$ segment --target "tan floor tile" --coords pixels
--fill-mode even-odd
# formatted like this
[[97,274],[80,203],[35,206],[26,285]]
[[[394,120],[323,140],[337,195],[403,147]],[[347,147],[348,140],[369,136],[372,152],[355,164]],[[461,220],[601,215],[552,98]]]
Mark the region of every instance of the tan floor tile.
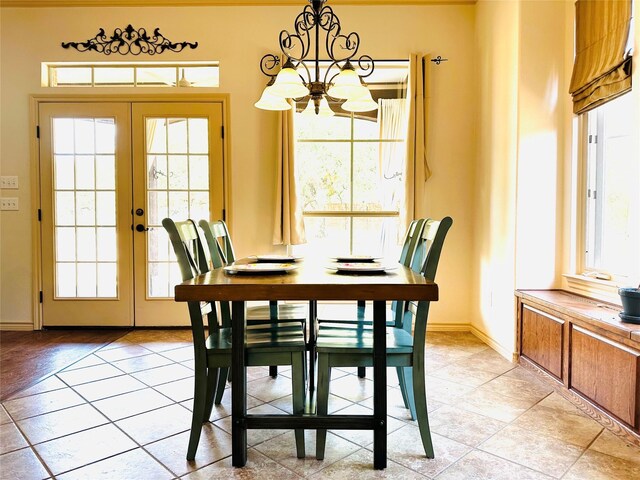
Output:
[[112,362],[138,357],[152,353],[151,351],[139,345],[133,344],[132,345],[122,346],[118,348],[103,350],[96,352],[96,356],[108,362]]
[[388,455],[389,459],[429,477],[433,477],[455,462],[471,450],[470,447],[432,432],[432,440],[434,447],[435,459],[427,459],[417,426],[408,425],[388,435]]
[[306,457],[300,460],[296,456],[295,437],[293,431],[284,434],[256,446],[255,449],[268,457],[273,459],[287,468],[303,476],[308,476],[328,466],[358,450],[360,448],[356,445],[330,433],[327,436],[326,442],[325,459],[322,461],[318,461],[315,456],[316,444],[316,432],[311,430],[305,430],[305,445]]
[[231,443],[231,435],[210,423],[205,423],[203,427],[199,444],[194,461],[186,461],[186,455],[189,438],[189,432],[185,432],[148,445],[144,448],[162,464],[178,476],[181,476],[210,464],[231,455],[232,450]]
[[72,386],[107,378],[123,375],[123,372],[110,364],[100,364],[92,366],[68,371],[66,370],[58,373],[57,376],[67,384]]
[[612,457],[596,451],[588,450],[569,470],[563,479],[570,480],[583,480],[588,478],[590,480],[627,480],[640,478],[640,464],[637,462],[632,462],[620,458]]
[[11,418],[5,409],[1,404],[0,406],[0,425],[12,422]]
[[[262,429],[251,429],[247,431],[247,443],[250,447],[264,442],[279,435],[281,435],[291,430],[289,429],[270,430]],[[264,404],[257,407],[253,408],[247,410],[248,414],[261,415],[282,415],[287,413],[269,404]],[[225,431],[231,434],[232,426],[232,418],[229,416],[214,422],[214,424]]]
[[47,479],[51,477],[35,454],[30,448],[25,448],[0,456],[0,480],[28,480]]
[[182,402],[194,397],[194,377],[189,377],[164,384],[158,385],[153,388],[176,402]]
[[296,480],[302,478],[298,475],[258,452],[254,449],[249,449],[247,453],[247,464],[242,468],[237,468],[232,466],[232,461],[230,457],[224,459],[182,477],[182,480],[211,480],[226,479],[249,480]]
[[536,402],[532,400],[515,398],[503,395],[488,388],[485,385],[460,398],[456,403],[461,408],[465,410],[487,416],[503,422],[511,422],[521,415],[534,405]]
[[167,365],[173,363],[171,360],[161,355],[155,354],[146,355],[113,362],[113,365],[127,373],[132,373]]
[[512,424],[521,428],[542,434],[554,437],[571,444],[583,447],[587,447],[599,434],[604,427],[585,415],[578,412],[574,414],[546,408],[540,405],[536,405],[515,420]]
[[55,376],[51,376],[28,388],[15,393],[10,398],[14,399],[24,397],[56,390],[62,389],[67,387],[67,385]]
[[373,396],[373,383],[371,376],[368,378],[359,378],[354,375],[348,375],[330,381],[330,393],[337,396],[344,398],[352,402],[361,402],[364,400]]
[[[388,406],[387,411],[388,415],[405,422],[414,422],[411,418],[410,411],[405,407],[401,392],[399,388],[387,388],[387,402]],[[427,411],[430,413],[445,405],[430,398],[429,397],[429,392],[427,392]],[[373,410],[373,397],[370,397],[358,404]]]
[[477,391],[491,391],[505,396],[528,401],[532,404],[537,403],[553,392],[553,390],[549,385],[537,384],[516,379],[505,376],[500,376],[479,387]]
[[4,454],[16,450],[26,447],[28,444],[21,432],[18,429],[14,423],[7,423],[0,425],[0,454]]
[[605,429],[590,447],[589,450],[592,450],[615,457],[633,462],[640,465],[640,447],[629,443]]
[[265,402],[269,402],[278,398],[292,394],[292,387],[291,380],[285,377],[279,376],[274,379],[270,377],[266,377],[247,382],[247,393],[256,398]]
[[128,375],[121,375],[121,376],[104,379],[75,386],[72,388],[90,402],[142,389],[147,388],[145,384]]
[[553,478],[520,465],[508,461],[485,452],[474,450],[445,470],[435,478],[438,480],[512,480],[516,479],[521,480],[549,480]]
[[108,423],[108,419],[102,415],[88,403],[77,406],[25,419],[18,422],[18,424],[29,440],[32,444],[36,444],[74,433]]
[[474,387],[453,382],[429,375],[427,375],[425,380],[426,382],[426,390],[428,402],[432,400],[447,404],[456,404],[460,401],[459,399],[473,391]]
[[57,480],[90,480],[140,479],[157,480],[172,479],[176,477],[171,473],[148,454],[141,449],[136,449],[86,466],[56,477]]
[[158,408],[166,406],[172,403],[168,398],[157,392],[152,389],[144,389],[93,402],[94,406],[111,420],[114,421]]
[[114,424],[141,445],[145,445],[182,432],[190,429],[192,416],[191,412],[185,408],[179,405],[172,405],[164,407],[121,420]]
[[557,439],[509,425],[477,448],[501,457],[505,459],[558,478],[563,475],[580,456],[584,450],[580,447],[569,444]]
[[101,460],[137,447],[138,446],[113,425],[105,425],[99,427],[39,444],[34,447],[45,463],[55,475]]
[[323,469],[317,473],[310,476],[309,478],[317,480],[323,479],[348,480],[364,480],[371,479],[388,478],[396,480],[425,480],[424,476],[401,465],[395,462],[388,460],[386,469],[382,470],[377,470],[373,469],[373,452],[365,449],[361,449],[347,457]]
[[64,369],[65,371],[69,371],[88,367],[106,363],[104,360],[98,357],[94,353],[72,364]]
[[194,356],[194,349],[192,344],[181,347],[162,351],[162,355],[176,362],[185,362],[189,360],[193,360]]
[[472,365],[475,368],[498,374],[502,374],[511,370],[518,366],[490,348],[486,349],[470,356],[466,360],[468,365]]
[[131,374],[131,376],[150,386],[154,386],[186,378],[193,377],[193,371],[185,366],[177,364],[171,364],[159,367],[134,373]]
[[85,403],[84,399],[81,397],[70,388],[67,388],[10,400],[4,402],[4,406],[13,419],[17,421],[29,417],[58,410]]
[[461,443],[474,447],[481,443],[507,425],[507,423],[482,415],[464,410],[453,406],[445,406],[429,415],[431,431]]
[[[371,445],[373,442],[373,432],[368,430],[330,430],[330,432],[360,446],[365,447]],[[356,404],[334,413],[341,415],[372,415],[373,413],[372,409],[367,408],[359,404]],[[387,435],[403,427],[406,423],[387,415]]]
[[496,377],[495,373],[470,366],[468,365],[472,362],[466,362],[451,364],[439,369],[430,372],[431,376],[447,380],[459,384],[477,387],[492,380]]

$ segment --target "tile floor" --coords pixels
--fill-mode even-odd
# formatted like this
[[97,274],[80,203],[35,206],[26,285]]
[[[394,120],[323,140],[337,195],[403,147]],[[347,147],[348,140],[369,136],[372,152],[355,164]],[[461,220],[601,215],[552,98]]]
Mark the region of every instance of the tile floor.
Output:
[[[231,466],[230,397],[228,391],[221,406],[215,406],[210,423],[205,426],[195,462],[185,461],[192,396],[192,349],[188,330],[142,330],[133,332],[6,401],[0,407],[0,479],[121,479],[131,480],[256,478],[260,480],[382,478],[407,479],[640,479],[640,449],[619,439],[536,379],[532,374],[510,363],[473,336],[465,333],[430,333],[427,352],[427,382],[430,414],[436,459],[425,459],[415,422],[410,421],[392,372],[389,376],[389,462],[386,471],[372,470],[371,432],[335,431],[328,436],[325,461],[315,460],[315,434],[307,431],[307,459],[297,459],[292,431],[249,431],[250,446],[247,467],[238,469]],[[255,413],[290,411],[290,380],[285,369],[274,381],[263,367],[249,370],[248,407]],[[368,412],[372,407],[371,371],[362,381],[351,371],[334,369],[330,410],[334,412]]]

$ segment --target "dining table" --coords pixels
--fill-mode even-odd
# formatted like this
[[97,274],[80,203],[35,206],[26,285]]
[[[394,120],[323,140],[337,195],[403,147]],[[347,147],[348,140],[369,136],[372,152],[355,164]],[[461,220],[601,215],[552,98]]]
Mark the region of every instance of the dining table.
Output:
[[[438,285],[402,264],[394,264],[377,271],[343,271],[328,262],[306,259],[295,263],[295,268],[269,271],[247,271],[218,268],[177,285],[175,289],[175,300],[180,302],[197,301],[216,301],[231,302],[232,322],[232,365],[231,369],[232,421],[232,466],[244,467],[247,460],[247,429],[318,429],[373,430],[373,465],[375,469],[384,469],[387,465],[386,305],[388,301],[438,301]],[[315,304],[319,301],[367,301],[373,303],[373,415],[353,415],[341,414],[317,415],[313,410],[300,414],[247,414],[247,403],[245,339],[246,325],[245,313],[246,301],[304,301],[310,304],[310,366],[314,363]],[[237,261],[238,266],[253,263],[255,259],[248,258]]]

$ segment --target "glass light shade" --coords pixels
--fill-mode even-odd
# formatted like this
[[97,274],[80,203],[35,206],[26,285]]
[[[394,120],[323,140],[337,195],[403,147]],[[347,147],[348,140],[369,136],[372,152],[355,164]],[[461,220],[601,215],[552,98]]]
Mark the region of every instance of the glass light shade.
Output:
[[280,111],[292,109],[290,105],[285,98],[273,95],[272,90],[273,86],[266,86],[259,100],[254,104],[257,108],[265,110]]
[[309,90],[303,83],[301,78],[295,69],[288,67],[286,67],[281,69],[277,75],[271,91],[271,94],[285,98],[296,98],[305,96],[309,94]]
[[327,94],[333,98],[346,99],[350,98],[355,95],[362,86],[361,83],[360,78],[352,68],[344,68],[335,78],[332,85],[328,89]]
[[357,96],[349,99],[342,104],[341,108],[346,111],[353,112],[365,112],[375,110],[378,108],[378,103],[374,101],[368,88],[362,86],[363,90],[359,91]]
[[[326,98],[327,97],[322,97],[320,102],[319,109],[317,116],[322,117],[329,117],[335,115],[335,113],[330,107]],[[314,101],[310,98],[308,103],[306,107],[301,114],[307,116],[316,115]]]

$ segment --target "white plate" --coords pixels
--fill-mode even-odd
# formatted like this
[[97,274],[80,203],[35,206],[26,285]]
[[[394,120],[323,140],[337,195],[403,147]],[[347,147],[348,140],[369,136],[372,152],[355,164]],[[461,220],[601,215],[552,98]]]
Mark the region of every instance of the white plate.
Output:
[[372,262],[377,259],[382,258],[368,255],[342,255],[340,256],[330,257],[338,262],[353,262],[357,263],[366,262]]
[[264,255],[257,255],[252,258],[256,258],[258,262],[293,262],[297,261],[302,260],[302,256],[287,255],[269,254]]
[[376,262],[338,262],[330,264],[326,267],[333,270],[348,272],[382,272],[396,268],[397,266]]
[[224,270],[231,273],[263,273],[286,272],[297,269],[298,265],[287,263],[251,263],[247,264],[230,265],[223,268]]

